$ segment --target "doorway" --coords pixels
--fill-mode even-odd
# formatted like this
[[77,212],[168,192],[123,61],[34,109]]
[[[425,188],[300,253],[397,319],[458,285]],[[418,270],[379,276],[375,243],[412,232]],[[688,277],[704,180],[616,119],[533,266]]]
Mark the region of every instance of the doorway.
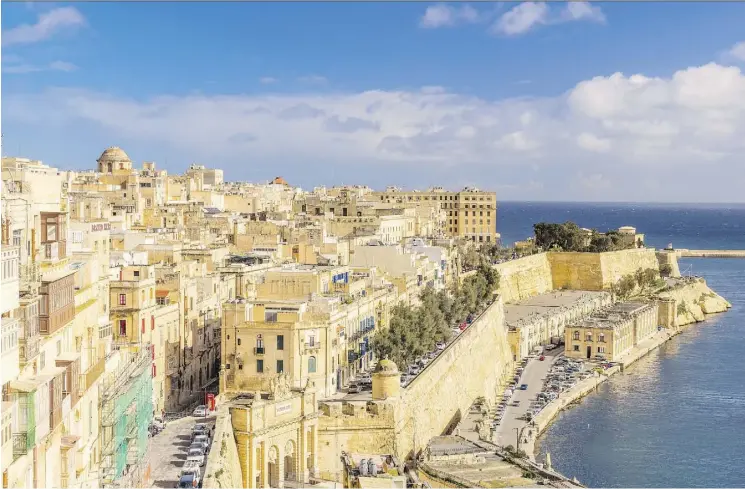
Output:
[[591,346],[587,346],[587,359],[591,359],[592,352],[592,348]]

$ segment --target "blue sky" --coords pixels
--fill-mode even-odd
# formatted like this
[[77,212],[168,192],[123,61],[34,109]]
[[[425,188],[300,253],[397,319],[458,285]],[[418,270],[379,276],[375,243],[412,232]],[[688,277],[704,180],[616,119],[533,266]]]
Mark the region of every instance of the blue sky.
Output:
[[137,163],[153,160],[171,172],[180,172],[193,161],[225,169],[229,180],[265,181],[279,174],[304,187],[344,183],[395,184],[411,187],[473,185],[493,189],[504,199],[560,200],[745,201],[745,137],[745,28],[745,3],[469,3],[109,3],[63,4],[39,3],[2,3],[2,126],[5,155],[22,154],[61,168],[90,168],[105,146],[121,145]]

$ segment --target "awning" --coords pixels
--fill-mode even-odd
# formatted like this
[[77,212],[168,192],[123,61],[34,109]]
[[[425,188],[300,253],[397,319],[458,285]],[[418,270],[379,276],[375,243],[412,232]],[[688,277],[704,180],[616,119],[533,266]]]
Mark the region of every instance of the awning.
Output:
[[166,297],[169,295],[169,291],[167,290],[156,290],[155,294],[157,298]]

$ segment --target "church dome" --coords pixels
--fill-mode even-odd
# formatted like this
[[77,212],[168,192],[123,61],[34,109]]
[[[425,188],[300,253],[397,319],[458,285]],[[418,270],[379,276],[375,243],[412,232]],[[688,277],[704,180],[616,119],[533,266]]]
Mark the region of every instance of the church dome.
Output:
[[280,176],[277,176],[272,182],[273,184],[284,185],[289,185],[285,179]]
[[112,170],[127,169],[131,169],[132,165],[132,162],[126,152],[119,147],[113,146],[106,149],[101,155],[97,161],[99,165],[99,171],[104,172],[111,172]]

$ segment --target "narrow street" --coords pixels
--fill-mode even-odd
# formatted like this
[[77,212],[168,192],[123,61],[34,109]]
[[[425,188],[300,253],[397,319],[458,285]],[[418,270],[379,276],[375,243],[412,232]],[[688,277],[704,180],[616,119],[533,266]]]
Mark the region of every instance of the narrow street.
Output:
[[[496,432],[496,444],[503,446],[511,445],[517,449],[517,430],[521,429],[528,424],[522,418],[530,408],[530,403],[542,389],[544,380],[547,376],[551,366],[564,349],[557,349],[544,353],[546,359],[542,362],[536,358],[528,362],[515,390],[510,403],[506,409],[504,416]],[[527,453],[532,454],[532,443],[524,447],[521,439],[520,445]],[[519,384],[528,384],[527,390],[519,390]],[[519,401],[519,406],[511,406],[513,401]],[[527,430],[523,433],[523,438],[528,435]]]
[[175,488],[178,483],[181,469],[187,456],[186,452],[191,443],[192,438],[191,434],[193,426],[198,423],[204,423],[214,427],[215,417],[198,418],[189,416],[168,422],[163,431],[151,438],[151,475],[153,482],[152,487],[167,488]]

